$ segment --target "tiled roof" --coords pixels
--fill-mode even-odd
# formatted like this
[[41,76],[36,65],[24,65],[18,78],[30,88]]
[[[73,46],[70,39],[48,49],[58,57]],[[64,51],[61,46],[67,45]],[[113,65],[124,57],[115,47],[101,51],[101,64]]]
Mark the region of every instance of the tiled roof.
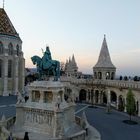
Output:
[[15,29],[8,16],[3,8],[0,8],[0,34],[4,34],[16,36],[18,37],[18,34]]

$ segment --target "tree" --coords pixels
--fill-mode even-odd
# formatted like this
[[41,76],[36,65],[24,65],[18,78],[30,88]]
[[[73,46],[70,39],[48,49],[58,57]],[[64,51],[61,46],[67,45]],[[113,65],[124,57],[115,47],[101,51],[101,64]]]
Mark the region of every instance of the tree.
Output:
[[131,89],[129,89],[127,94],[126,101],[126,107],[127,113],[128,113],[130,117],[130,122],[131,120],[131,116],[134,115],[134,114],[136,110],[135,103],[135,99]]

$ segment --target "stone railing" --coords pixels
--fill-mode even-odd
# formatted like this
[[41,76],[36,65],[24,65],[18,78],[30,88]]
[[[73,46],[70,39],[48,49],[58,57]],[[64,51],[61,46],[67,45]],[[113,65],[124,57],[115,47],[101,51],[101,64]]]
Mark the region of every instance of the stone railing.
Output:
[[71,84],[78,85],[93,85],[91,86],[97,85],[101,85],[105,86],[116,87],[121,89],[122,88],[131,88],[136,90],[140,90],[140,82],[132,81],[116,80],[101,80],[85,79],[78,79],[70,77],[64,77],[60,80],[63,82],[70,82]]

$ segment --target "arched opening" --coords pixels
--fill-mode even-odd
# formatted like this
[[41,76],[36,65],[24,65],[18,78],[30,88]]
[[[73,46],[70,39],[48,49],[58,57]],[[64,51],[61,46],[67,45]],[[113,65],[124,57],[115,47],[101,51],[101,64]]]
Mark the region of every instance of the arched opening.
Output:
[[11,78],[12,76],[12,60],[8,60],[8,78]]
[[98,79],[102,79],[102,73],[100,72],[98,72]]
[[116,107],[117,100],[117,96],[115,92],[113,91],[112,90],[110,94],[111,96],[110,100],[111,98],[111,105],[114,107]]
[[111,74],[111,80],[113,80],[115,76],[114,77],[115,73],[113,71]]
[[124,111],[125,104],[124,103],[124,99],[122,95],[121,94],[118,98],[118,110],[120,111]]
[[95,104],[98,103],[99,91],[97,90],[95,90]]
[[97,79],[97,74],[98,73],[94,72],[94,78]]
[[107,72],[106,75],[106,79],[110,79],[110,72]]
[[136,113],[138,116],[139,110],[139,102],[137,100],[136,105]]
[[0,54],[3,54],[4,50],[2,42],[0,42]]
[[13,46],[11,42],[8,46],[8,55],[13,55]]
[[87,95],[86,90],[82,89],[81,89],[79,95],[79,101],[86,101],[86,93]]
[[107,104],[107,97],[105,93],[103,93],[103,104]]
[[18,57],[19,54],[19,45],[17,45],[16,48],[16,53]]
[[91,98],[90,91],[91,90],[88,90],[88,100],[89,102]]

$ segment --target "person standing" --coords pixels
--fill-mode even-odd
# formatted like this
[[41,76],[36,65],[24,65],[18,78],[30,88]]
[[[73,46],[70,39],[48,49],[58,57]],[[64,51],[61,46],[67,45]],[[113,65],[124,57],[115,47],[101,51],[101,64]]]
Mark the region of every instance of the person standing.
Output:
[[25,140],[29,140],[28,133],[29,132],[25,132],[24,139]]
[[14,140],[12,136],[12,132],[10,132],[10,134],[7,140]]

